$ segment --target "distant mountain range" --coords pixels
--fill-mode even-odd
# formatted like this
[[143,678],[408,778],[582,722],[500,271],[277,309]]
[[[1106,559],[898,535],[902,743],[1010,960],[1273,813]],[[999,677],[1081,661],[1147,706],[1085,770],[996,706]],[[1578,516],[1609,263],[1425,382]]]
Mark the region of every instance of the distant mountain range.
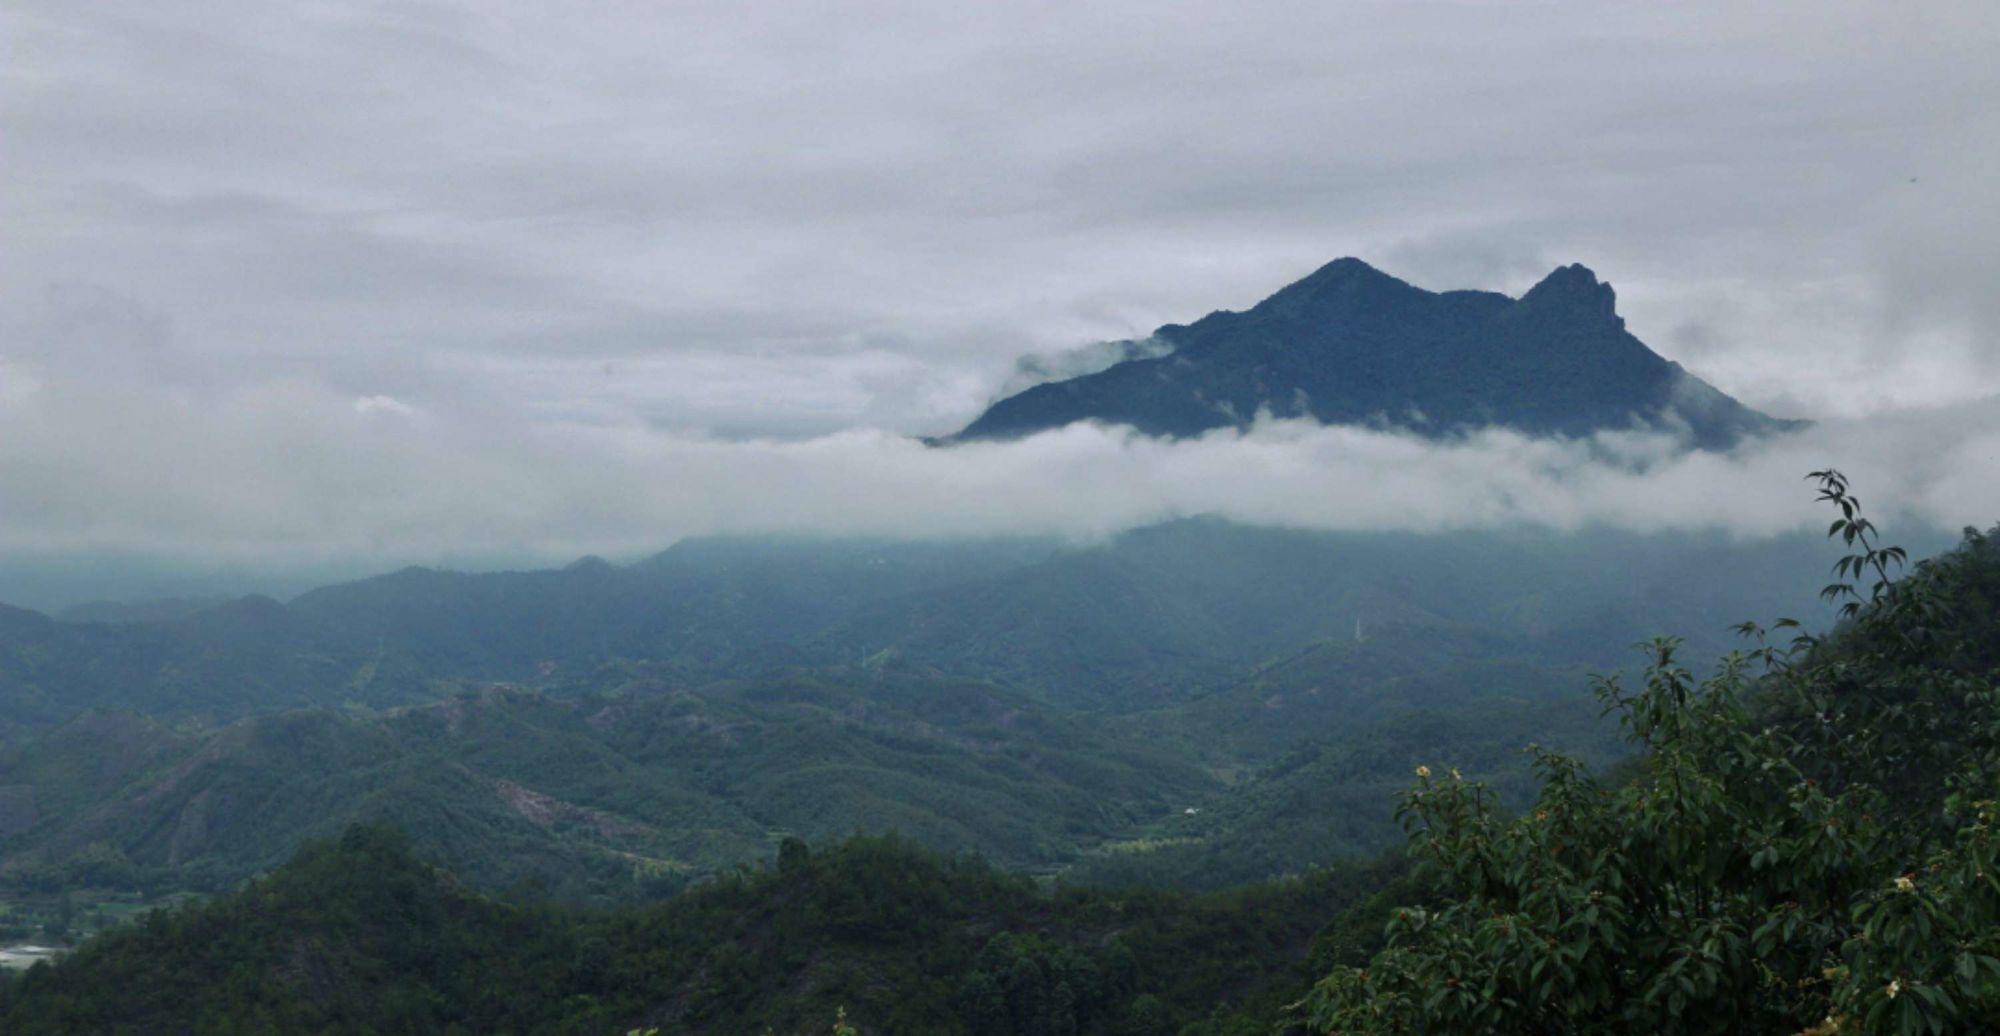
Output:
[[1446,756],[1505,791],[1524,786],[1518,747],[1531,740],[1602,753],[1584,673],[1627,664],[1629,643],[1657,632],[1686,632],[1692,659],[1735,646],[1727,621],[1770,614],[1823,583],[1824,549],[1811,538],[1740,544],[1720,535],[1507,532],[1334,534],[1189,519],[1132,531],[1104,543],[689,540],[632,566],[589,559],[555,570],[474,574],[412,569],[277,599],[94,605],[81,622],[0,606],[0,891],[53,887],[104,872],[154,888],[225,886],[354,819],[394,818],[432,855],[491,888],[531,879],[583,899],[671,885],[768,854],[780,838],[897,829],[937,849],[976,849],[1010,865],[1197,886],[1253,879],[1393,843],[1392,791],[1413,763]]
[[1327,637],[1352,639],[1360,616],[1378,641],[1390,626],[1469,629],[1499,638],[1458,652],[1481,659],[1523,654],[1563,664],[1624,662],[1624,644],[1654,632],[1720,633],[1687,627],[1726,603],[1753,613],[1819,576],[1822,552],[1810,539],[1733,546],[1707,536],[1313,533],[1192,519],[1132,531],[1100,545],[1078,546],[1038,540],[924,544],[844,540],[691,539],[629,567],[588,559],[560,569],[475,574],[416,568],[315,590],[286,602],[250,596],[180,614],[143,604],[127,607],[121,621],[64,621],[0,604],[0,746],[27,739],[93,707],[132,708],[171,724],[220,725],[254,714],[304,706],[381,709],[425,702],[495,681],[577,694],[629,663],[686,688],[797,666],[859,665],[880,657],[1013,687],[1068,709],[1127,711],[1176,704]]
[[1498,425],[1537,435],[1579,436],[1642,424],[1682,433],[1698,449],[1725,449],[1744,439],[1803,426],[1749,408],[1654,352],[1625,329],[1612,289],[1581,264],[1558,268],[1519,299],[1484,291],[1433,292],[1417,288],[1351,257],[1328,264],[1244,312],[1216,312],[1191,324],[1162,326],[1145,342],[1121,343],[1115,354],[1131,357],[1095,373],[1037,385],[1000,400],[948,442],[1018,438],[1084,420],[1126,425],[1152,436],[1188,437],[1218,429],[1247,427],[1260,416],[1395,427],[1433,436]]

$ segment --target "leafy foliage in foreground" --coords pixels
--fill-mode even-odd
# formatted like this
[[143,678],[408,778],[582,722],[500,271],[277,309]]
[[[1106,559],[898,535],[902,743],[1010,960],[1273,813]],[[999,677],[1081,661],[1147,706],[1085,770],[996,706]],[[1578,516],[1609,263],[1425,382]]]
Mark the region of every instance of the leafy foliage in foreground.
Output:
[[1341,1033],[1591,1032],[1596,1033],[1941,1033],[1970,1031],[2000,1019],[2000,785],[2000,694],[1994,670],[2000,555],[1990,538],[1970,531],[1962,548],[1892,582],[1901,552],[1878,546],[1839,474],[1823,472],[1822,496],[1843,512],[1831,531],[1857,550],[1836,568],[1841,577],[1874,580],[1866,597],[1849,582],[1830,585],[1826,596],[1848,604],[1849,625],[1826,642],[1807,636],[1730,659],[1713,678],[1699,682],[1678,662],[1673,641],[1656,641],[1643,687],[1630,691],[1609,679],[1599,694],[1646,753],[1643,772],[1625,786],[1603,786],[1567,757],[1541,753],[1542,795],[1528,814],[1506,822],[1482,785],[1422,768],[1405,804],[1415,857],[1452,892],[1436,909],[1403,908],[1389,927],[1390,946],[1364,965],[1332,971],[1298,1007],[1313,1031]]
[[416,859],[394,829],[357,826],[335,841],[314,843],[274,874],[199,907],[163,912],[93,940],[58,965],[38,967],[0,994],[0,1032],[154,1034],[590,1033],[818,1032],[843,1004],[867,1033],[962,1034],[969,1036],[1150,1036],[1186,1030],[1217,1036],[1268,1032],[1283,1003],[1305,982],[1313,939],[1322,922],[1387,880],[1381,867],[1334,870],[1219,896],[1074,891],[1051,896],[974,858],[940,856],[895,839],[857,839],[816,850],[787,841],[772,869],[734,874],[650,907],[600,914],[488,899]]

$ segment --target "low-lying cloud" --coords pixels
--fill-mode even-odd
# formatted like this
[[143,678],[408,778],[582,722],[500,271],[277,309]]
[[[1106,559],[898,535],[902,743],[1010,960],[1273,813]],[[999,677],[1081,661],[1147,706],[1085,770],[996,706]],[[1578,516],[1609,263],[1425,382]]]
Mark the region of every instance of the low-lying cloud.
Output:
[[1122,362],[1162,357],[1174,352],[1173,344],[1157,335],[1142,339],[1099,342],[1073,349],[1023,356],[1016,363],[1014,372],[994,396],[995,400],[1013,395],[1039,384],[1076,378],[1101,371]]
[[16,377],[0,400],[0,557],[99,551],[257,565],[339,557],[374,565],[474,556],[551,560],[591,553],[626,557],[692,534],[761,532],[930,538],[1032,534],[1088,538],[1174,517],[1209,513],[1245,522],[1333,530],[1434,530],[1526,526],[1559,529],[1720,530],[1751,537],[1778,535],[1823,521],[1801,476],[1827,464],[1847,470],[1880,521],[1952,528],[2000,520],[2000,403],[1824,423],[1725,453],[1680,453],[1671,436],[1634,430],[1563,442],[1494,429],[1443,442],[1390,431],[1279,420],[1181,442],[1149,439],[1119,428],[1079,425],[1016,442],[930,448],[908,437],[866,429],[796,440],[703,438],[638,424],[510,423],[427,412],[388,397],[348,398],[302,382],[269,382],[221,396],[67,383],[33,384]]

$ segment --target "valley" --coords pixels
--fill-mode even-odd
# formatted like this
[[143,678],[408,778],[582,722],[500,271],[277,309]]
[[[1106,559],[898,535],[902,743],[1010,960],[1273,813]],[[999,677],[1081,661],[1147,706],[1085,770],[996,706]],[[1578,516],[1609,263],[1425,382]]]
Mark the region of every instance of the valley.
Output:
[[[1416,982],[1436,951],[1400,932],[1422,910],[1471,925],[1444,890],[1461,878],[1395,851],[1394,803],[1427,819],[1407,835],[1428,853],[1493,842],[1531,882],[1552,866],[1533,841],[1566,810],[1593,810],[1587,824],[1669,824],[1570,836],[1611,839],[1610,864],[1638,875],[1678,852],[1664,883],[1713,865],[1731,910],[1798,911],[1798,875],[1735,859],[1766,851],[1747,833],[1689,840],[1687,824],[1740,822],[1830,861],[1934,838],[1931,811],[1966,809],[1925,774],[1944,769],[1976,782],[1995,749],[1988,688],[1963,682],[1992,668],[2000,558],[1990,537],[1974,535],[1862,605],[1829,637],[1767,655],[1760,678],[1739,663],[1696,678],[1696,642],[1655,641],[1652,665],[1575,696],[1547,643],[1511,662],[1493,661],[1496,639],[1393,623],[1319,642],[1215,688],[1121,710],[910,667],[882,654],[860,667],[791,667],[687,691],[618,665],[619,685],[484,686],[378,712],[280,709],[205,731],[173,731],[126,712],[95,710],[15,748],[11,774],[39,777],[50,812],[12,838],[8,932],[49,940],[106,929],[0,991],[0,1018],[27,1031],[147,1031],[160,1018],[286,1030],[593,1032],[634,1025],[689,1032],[762,1026],[801,1032],[839,1011],[883,1031],[1186,1033],[1233,1036],[1370,1011],[1366,983]],[[1990,820],[1974,820],[1922,880],[1957,896],[1948,867],[1976,867]],[[1870,811],[1849,844],[1823,842],[1817,784]],[[1696,777],[1706,796],[1739,796],[1726,810],[1649,820],[1676,783]],[[1807,987],[1762,1009],[1786,1018],[1844,993]],[[1824,950],[1805,929],[1768,951],[1787,968]],[[1735,753],[1761,753],[1757,768],[1726,783],[1692,767],[1737,767]],[[1284,750],[1267,714],[1304,702]],[[1964,931],[1975,970],[1992,931]],[[1718,549],[1740,577],[1753,568],[1734,546]],[[1716,976],[1717,996],[1762,997]],[[1683,568],[1697,550],[1662,551]],[[1448,841],[1470,823],[1479,842]]]
[[[1384,850],[1400,837],[1387,807],[1413,761],[1451,755],[1519,800],[1529,787],[1519,748],[1534,739],[1607,762],[1619,753],[1615,732],[1589,721],[1588,674],[1629,665],[1628,645],[1664,628],[1694,628],[1690,648],[1714,656],[1737,645],[1710,617],[1730,607],[1768,614],[1812,585],[1819,562],[1811,543],[1734,544],[1714,537],[1319,535],[1198,520],[1139,530],[1094,547],[1027,542],[911,546],[830,541],[688,543],[629,567],[589,561],[559,570],[478,575],[414,570],[308,593],[289,603],[251,599],[117,625],[17,615],[8,647],[12,740],[0,764],[0,884],[21,888],[119,870],[125,887],[212,892],[278,864],[300,843],[369,819],[406,826],[422,851],[490,890],[531,884],[569,901],[611,902],[658,894],[771,855],[782,840],[896,831],[938,851],[977,851],[999,864],[1065,881],[1148,880],[1209,889]],[[46,709],[59,679],[79,713],[58,723]],[[1705,590],[1690,597],[1681,575],[1700,570]],[[1610,565],[1630,578],[1610,587],[1594,575]],[[202,696],[183,694],[190,672],[201,673]]]

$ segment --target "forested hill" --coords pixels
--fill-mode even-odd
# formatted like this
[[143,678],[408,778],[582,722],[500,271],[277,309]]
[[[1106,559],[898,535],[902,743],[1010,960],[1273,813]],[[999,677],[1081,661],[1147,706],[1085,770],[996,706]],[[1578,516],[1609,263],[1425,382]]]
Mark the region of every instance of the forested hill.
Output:
[[1216,312],[1190,325],[1161,326],[1134,357],[1095,373],[1032,387],[996,402],[953,440],[1008,439],[1087,420],[1130,426],[1149,435],[1180,437],[1248,425],[1260,414],[1338,424],[1385,424],[1435,436],[1496,424],[1532,434],[1576,436],[1641,424],[1682,430],[1698,448],[1725,448],[1744,438],[1799,426],[1748,408],[1656,353],[1624,329],[1612,288],[1580,264],[1558,268],[1519,299],[1485,291],[1426,292],[1352,258],[1337,259],[1244,312]]
[[1558,665],[1620,665],[1623,645],[1666,629],[1686,629],[1707,651],[1728,646],[1723,616],[1764,613],[1817,584],[1820,551],[1805,537],[1741,543],[1713,534],[1319,533],[1187,520],[1133,531],[1098,545],[1067,545],[1036,540],[926,544],[859,541],[690,540],[633,566],[588,560],[557,570],[473,574],[418,568],[312,591],[288,602],[253,596],[149,621],[65,622],[20,609],[0,608],[0,744],[21,741],[93,707],[129,708],[168,722],[217,725],[262,712],[305,706],[378,709],[434,701],[457,690],[497,681],[570,693],[602,688],[605,670],[636,665],[685,687],[750,676],[775,666],[847,665],[886,655],[960,677],[997,681],[1066,707],[1116,711],[1167,706],[1239,681],[1247,672],[1329,640],[1365,638],[1391,624],[1484,639],[1489,656],[1524,656]]
[[239,891],[104,936],[0,990],[0,1028],[7,1032],[254,1033],[548,1033],[824,1031],[842,1008],[860,1034],[1264,1036],[1274,1031],[1371,1034],[1533,1032],[1921,1034],[1988,1032],[2000,1014],[2000,751],[2000,549],[1985,535],[1897,580],[1898,557],[1862,528],[1834,595],[1857,606],[1845,627],[1823,639],[1783,625],[1763,629],[1763,649],[1703,680],[1681,665],[1672,640],[1655,642],[1644,680],[1607,680],[1600,693],[1644,755],[1606,777],[1544,751],[1538,800],[1510,817],[1453,754],[1418,764],[1404,801],[1413,818],[1409,863],[1330,867],[1216,896],[1123,889],[1044,892],[968,857],[942,857],[893,839],[781,844],[767,868],[730,874],[659,904],[598,914],[478,895],[418,859],[394,831],[358,826]]
[[647,1025],[668,1034],[825,1031],[841,1007],[866,1033],[1144,1036],[1265,1033],[1314,972],[1367,944],[1368,922],[1328,929],[1327,922],[1389,879],[1382,866],[1334,870],[1218,896],[1073,892],[1050,896],[975,859],[938,856],[893,839],[861,839],[816,849],[788,842],[770,869],[741,873],[651,907],[601,915],[485,898],[417,860],[393,830],[361,827],[303,850],[293,862],[238,892],[98,938],[57,966],[37,968],[10,988],[0,979],[0,1031],[15,1033],[243,1034],[584,1034],[604,1036]]
[[412,569],[279,601],[250,597],[206,608],[115,613],[121,622],[67,622],[13,609],[0,619],[0,840],[0,896],[15,897],[7,929],[30,932],[64,918],[58,887],[90,898],[225,887],[352,821],[380,817],[409,825],[422,850],[485,889],[531,880],[570,900],[624,900],[766,855],[779,838],[900,830],[934,849],[975,849],[1011,868],[1196,888],[1272,876],[1394,843],[1393,778],[1421,750],[1465,750],[1470,771],[1523,793],[1519,745],[1535,739],[1602,760],[1611,749],[1585,698],[1588,672],[1629,664],[1626,645],[1666,629],[1687,629],[1711,655],[1737,643],[1726,622],[1781,610],[1819,586],[1825,552],[1811,541],[1736,542],[1720,535],[1508,532],[1330,534],[1187,520],[1135,531],[1101,544],[691,541],[633,566],[590,560],[548,571],[477,574]]
[[[936,849],[982,852],[1008,866],[1045,869],[1220,794],[1223,785],[1180,751],[1101,730],[1002,687],[923,674],[813,670],[695,693],[642,682],[611,694],[570,697],[496,688],[369,717],[303,710],[260,717],[208,733],[178,734],[129,713],[88,713],[0,763],[0,790],[12,792],[12,811],[0,811],[0,890],[62,887],[219,889],[281,862],[305,838],[330,836],[356,820],[384,820],[407,827],[422,852],[489,891],[531,883],[566,901],[621,899],[667,890],[766,856],[784,834],[826,839],[861,831],[898,831]],[[1369,847],[1383,845],[1386,815],[1376,810]]]

